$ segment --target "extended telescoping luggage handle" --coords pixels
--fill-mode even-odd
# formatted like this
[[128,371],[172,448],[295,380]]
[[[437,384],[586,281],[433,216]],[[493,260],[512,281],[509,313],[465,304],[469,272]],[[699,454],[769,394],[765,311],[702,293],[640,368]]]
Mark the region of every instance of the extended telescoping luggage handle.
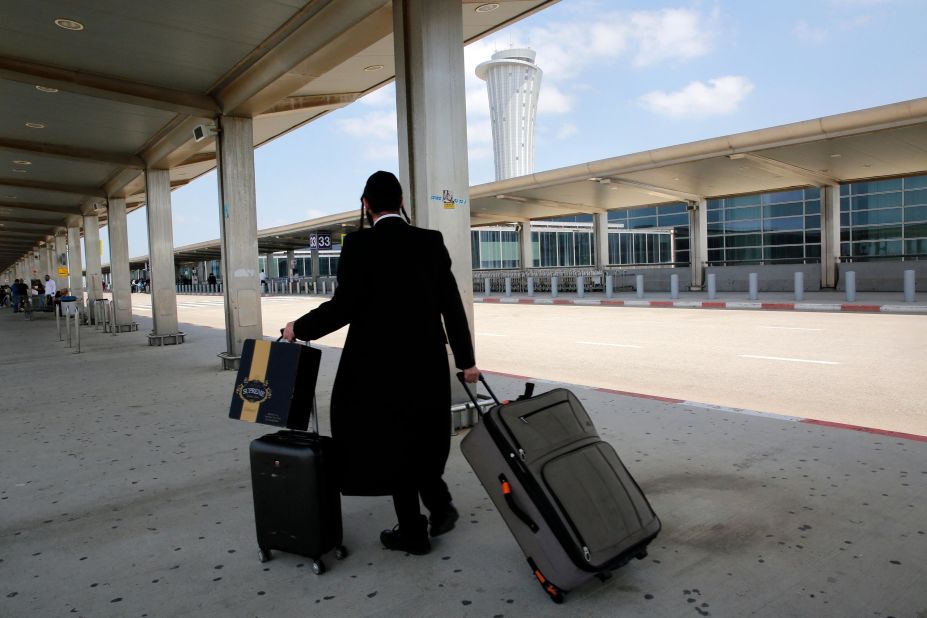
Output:
[[[482,409],[481,405],[465,380],[463,372],[457,372],[457,377],[469,397],[478,411]],[[479,374],[479,379],[483,384],[489,394],[496,404],[501,404],[501,401],[497,398],[485,379],[482,373]]]
[[[310,415],[312,419],[314,432],[316,435],[320,435],[318,416],[318,405],[316,395],[313,391],[312,409]],[[283,339],[283,335],[284,329],[280,329],[281,336],[275,341],[280,343]]]

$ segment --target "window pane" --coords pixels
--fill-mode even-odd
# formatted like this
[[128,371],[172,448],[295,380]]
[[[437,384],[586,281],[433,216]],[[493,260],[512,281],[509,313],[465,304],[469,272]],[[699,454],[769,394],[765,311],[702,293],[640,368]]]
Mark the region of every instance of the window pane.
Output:
[[762,234],[746,234],[744,235],[728,235],[725,241],[728,248],[750,247],[762,245]]
[[709,210],[720,210],[723,206],[723,200],[719,199],[708,199],[706,205]]
[[741,196],[733,198],[728,198],[725,200],[727,208],[733,208],[752,205],[759,205],[761,202],[761,195],[755,195]]
[[709,223],[721,222],[722,218],[723,212],[722,210],[709,210],[707,213],[707,219]]
[[819,199],[821,191],[817,186],[812,188],[806,188],[804,191],[806,201],[807,200]]
[[851,184],[851,192],[854,194],[860,194],[893,191],[898,191],[902,189],[902,179],[898,178],[879,181],[861,182]]
[[862,225],[871,225],[895,223],[900,223],[902,219],[902,208],[891,209],[868,211],[860,211],[852,213],[852,220],[853,226]]
[[659,225],[663,227],[676,226],[687,226],[688,222],[688,214],[684,212],[680,214],[660,215],[658,218]]
[[927,255],[927,239],[919,239],[915,240],[905,240],[905,253],[909,255]]
[[671,238],[670,234],[660,234],[658,236],[659,242],[660,262],[671,263],[673,260]]
[[866,240],[894,239],[902,237],[902,226],[884,226],[880,227],[858,228],[854,227],[852,231],[852,241]]
[[904,226],[904,234],[905,238],[912,238],[927,237],[927,223],[922,223],[918,224],[908,224]]
[[676,263],[681,264],[689,264],[689,251],[679,251],[677,250],[675,259]]
[[725,224],[725,231],[729,233],[748,232],[757,232],[761,231],[761,222],[757,219],[752,221],[741,221],[729,222]]
[[762,249],[758,247],[754,248],[734,249],[726,249],[726,259],[728,262],[735,261],[758,261],[762,259]]
[[682,250],[689,250],[689,238],[681,238],[677,236],[675,240],[675,244],[677,251]]
[[719,249],[723,248],[724,244],[724,236],[709,236],[707,240],[709,250],[710,249]]
[[804,234],[798,230],[794,232],[768,233],[764,235],[765,245],[784,245],[803,244],[804,240]]
[[904,179],[904,187],[906,190],[913,189],[927,188],[927,175],[923,175],[921,176],[917,176],[909,177]]
[[805,216],[805,229],[816,229],[820,228],[820,215],[815,215],[811,216]]
[[804,227],[804,217],[788,217],[790,218],[770,219],[765,221],[764,226],[767,231],[775,231],[802,230]]
[[574,265],[574,259],[573,234],[570,232],[557,232],[557,238],[559,265],[564,266],[570,266]]
[[821,240],[821,231],[805,231],[805,241],[807,245],[816,244],[820,244]]
[[723,249],[710,249],[708,252],[708,258],[710,262],[720,262],[724,261],[724,253]]
[[628,218],[628,227],[631,229],[648,228],[657,226],[657,219],[655,215],[654,216],[639,218]]
[[927,220],[927,206],[918,206],[916,207],[906,207],[904,210],[904,217],[906,222],[919,221],[923,221]]
[[634,208],[629,210],[629,217],[655,217],[657,213],[657,210],[655,206],[644,207]]
[[800,215],[804,214],[804,202],[796,202],[794,203],[786,203],[766,206],[764,209],[764,217],[779,217]]
[[895,256],[901,254],[902,248],[902,241],[899,240],[895,241],[858,242],[852,244],[854,256]]
[[819,199],[805,202],[805,215],[820,214],[820,203]]
[[903,193],[899,192],[890,193],[857,197],[852,198],[852,202],[851,206],[853,211],[869,209],[874,209],[901,206]]
[[607,215],[608,221],[611,223],[626,223],[627,219],[627,210],[621,210],[619,211],[609,211]]
[[821,249],[819,244],[815,245],[810,244],[805,246],[805,252],[806,258],[820,258],[821,253]]
[[764,251],[766,259],[779,261],[780,260],[785,260],[800,259],[804,257],[804,247],[800,246],[791,246],[767,247]]
[[670,204],[657,207],[657,214],[661,216],[673,214],[686,213],[687,204],[683,203],[679,203],[677,204]]
[[762,216],[760,207],[758,206],[753,207],[734,209],[727,209],[725,212],[725,217],[726,221],[733,221],[751,219],[756,219]]
[[765,194],[763,196],[762,202],[765,204],[775,204],[779,203],[801,201],[803,198],[803,190],[799,189],[800,190],[795,190]]
[[840,201],[840,206],[841,212],[848,212],[850,209],[850,205],[849,198],[841,198]]
[[906,191],[904,194],[904,201],[905,205],[927,204],[927,189],[921,190]]

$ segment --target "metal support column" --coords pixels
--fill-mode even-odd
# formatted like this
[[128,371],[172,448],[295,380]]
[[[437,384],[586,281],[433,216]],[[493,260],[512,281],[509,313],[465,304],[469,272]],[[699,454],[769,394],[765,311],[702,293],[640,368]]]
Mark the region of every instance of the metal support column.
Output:
[[145,171],[149,246],[150,282],[153,324],[153,329],[148,337],[150,345],[162,345],[181,344],[184,340],[184,333],[178,331],[175,273],[173,249],[170,185],[169,170],[149,168]]
[[[452,268],[473,334],[473,301],[471,257],[469,185],[468,172],[462,14],[459,0],[393,0],[393,18],[399,145],[400,180],[403,184],[406,207],[416,226],[441,231],[452,261]],[[465,402],[467,398],[457,381],[450,376],[454,403]],[[450,357],[449,364],[453,372],[454,362]]]
[[689,217],[689,251],[691,286],[693,288],[701,289],[704,284],[705,267],[708,260],[707,239],[707,200],[702,199],[695,202],[690,202],[688,211]]
[[101,248],[99,234],[99,220],[97,215],[84,216],[84,247],[86,259],[86,278],[89,307],[95,301],[103,298],[102,291],[102,281]]
[[594,225],[594,234],[595,266],[596,270],[603,270],[608,266],[609,262],[608,247],[609,249],[608,228],[608,215],[606,211],[602,213],[596,213],[593,215]]
[[821,236],[821,286],[827,288],[835,288],[837,281],[837,270],[840,257],[840,232],[841,228],[840,213],[840,185],[829,185],[821,188],[822,197]]
[[84,304],[83,268],[82,261],[81,250],[80,227],[68,227],[68,251],[69,289],[71,295],[77,297],[77,302],[78,308],[82,308]]
[[[259,264],[258,253],[252,119],[247,118],[222,117],[217,149],[220,214],[221,257],[226,333],[226,350],[219,354],[224,369],[238,369],[244,339],[261,339],[263,334],[259,274],[255,267]],[[270,276],[270,255],[264,273]]]

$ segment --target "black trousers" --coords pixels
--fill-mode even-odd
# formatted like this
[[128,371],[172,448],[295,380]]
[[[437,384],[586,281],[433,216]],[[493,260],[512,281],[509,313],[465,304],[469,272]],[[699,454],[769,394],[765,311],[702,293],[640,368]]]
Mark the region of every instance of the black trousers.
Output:
[[450,507],[452,500],[451,495],[446,484],[440,476],[419,480],[418,487],[412,486],[398,490],[393,496],[394,506],[396,512],[400,530],[415,530],[422,526],[422,521],[419,502],[421,496],[421,502],[429,512],[433,514],[440,513]]

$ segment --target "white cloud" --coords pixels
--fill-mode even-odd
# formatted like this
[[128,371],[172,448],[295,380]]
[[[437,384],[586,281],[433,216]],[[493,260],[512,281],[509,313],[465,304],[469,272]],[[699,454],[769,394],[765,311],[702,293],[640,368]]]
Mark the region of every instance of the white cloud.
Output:
[[360,103],[371,106],[395,106],[395,83],[390,83],[366,95],[358,100]]
[[676,118],[699,116],[723,115],[735,112],[743,100],[755,87],[749,79],[741,76],[726,76],[709,80],[707,84],[703,82],[692,82],[677,92],[653,91],[640,96],[640,103],[655,113]]
[[637,50],[632,63],[638,67],[649,66],[667,61],[686,60],[706,55],[711,48],[712,38],[711,27],[706,32],[704,25],[713,18],[705,18],[696,11],[685,9],[664,9],[657,12],[636,12],[631,14],[629,37]]
[[365,157],[369,159],[385,161],[398,161],[398,147],[396,143],[370,143],[365,150]]
[[799,20],[793,28],[793,32],[798,39],[803,42],[819,45],[824,43],[828,37],[828,33],[827,29],[819,26],[812,26],[803,20]]
[[379,111],[370,112],[359,117],[352,117],[338,120],[337,124],[341,130],[352,137],[382,139],[396,139],[397,133],[397,116],[395,110]]
[[471,146],[478,144],[490,144],[492,141],[491,123],[488,119],[476,122],[468,122],[467,128],[468,144]]
[[560,114],[567,113],[572,110],[573,102],[573,97],[564,93],[555,85],[552,84],[545,87],[542,79],[542,85],[538,103],[538,114],[549,114],[553,113]]
[[566,139],[578,133],[579,131],[576,125],[572,123],[566,123],[561,126],[557,133],[557,138],[563,140],[561,139]]

